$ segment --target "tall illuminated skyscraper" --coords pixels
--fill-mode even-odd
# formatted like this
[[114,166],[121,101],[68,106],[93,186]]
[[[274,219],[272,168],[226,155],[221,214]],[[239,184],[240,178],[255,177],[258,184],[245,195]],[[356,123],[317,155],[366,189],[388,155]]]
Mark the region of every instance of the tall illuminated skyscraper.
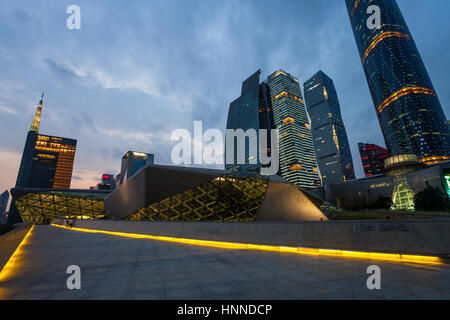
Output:
[[[73,139],[63,138],[54,136],[44,135],[39,133],[44,94],[43,93],[27,137],[16,182],[16,188],[38,188],[61,189],[69,189],[71,184],[72,174],[77,141]],[[13,198],[8,219],[8,223],[15,223],[21,221]]]
[[[409,154],[416,154],[422,163],[429,164],[450,160],[450,133],[443,110],[421,57],[406,23],[395,0],[346,0],[348,11],[356,42],[369,86],[388,150],[392,155]],[[377,5],[381,11],[381,29],[369,29],[366,22],[370,16],[367,12],[368,6]]]
[[39,133],[43,101],[43,94],[40,102],[31,127],[28,133],[16,183],[16,188],[41,188],[70,189],[75,154],[77,141],[72,139],[63,138],[40,134]]
[[275,128],[279,129],[279,152],[281,176],[291,182],[301,187],[311,187],[320,186],[321,182],[314,149],[309,118],[302,97],[299,81],[288,73],[282,70],[279,70],[270,75],[266,82],[270,95],[272,115]]
[[336,91],[332,80],[324,72],[320,71],[304,83],[304,92],[306,104],[311,121],[311,127],[317,161],[322,179],[322,184],[337,183],[341,183],[346,181],[355,179],[355,176],[351,152],[346,131],[341,115],[341,111]]

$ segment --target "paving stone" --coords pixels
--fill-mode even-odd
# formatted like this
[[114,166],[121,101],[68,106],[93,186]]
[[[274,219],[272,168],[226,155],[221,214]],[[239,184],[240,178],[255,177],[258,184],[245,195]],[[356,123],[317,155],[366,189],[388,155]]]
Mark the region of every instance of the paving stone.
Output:
[[[116,300],[121,299],[137,299],[150,300],[154,299],[221,300],[250,299],[290,300],[305,299],[360,299],[365,300],[388,299],[450,299],[450,265],[433,266],[377,261],[344,259],[258,251],[228,250],[162,242],[144,239],[128,239],[109,235],[81,233],[44,226],[36,226],[18,261],[13,274],[0,285],[0,299],[51,299],[55,300],[86,299]],[[68,265],[80,265],[82,290],[67,290],[65,286],[68,276],[66,272]],[[382,289],[373,291],[367,289],[366,282],[369,276],[366,271],[370,264],[380,265]]]

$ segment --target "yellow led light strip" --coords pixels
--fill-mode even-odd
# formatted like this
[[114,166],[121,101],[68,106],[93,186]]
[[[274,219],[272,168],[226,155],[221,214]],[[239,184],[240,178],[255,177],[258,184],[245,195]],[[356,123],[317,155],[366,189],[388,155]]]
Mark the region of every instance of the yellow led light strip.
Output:
[[437,96],[435,92],[432,90],[427,88],[421,87],[406,87],[396,92],[386,99],[377,109],[377,113],[379,114],[387,107],[395,101],[400,98],[406,95],[411,94],[426,94],[430,95]]
[[354,3],[351,13],[351,16],[352,18],[360,2],[360,0],[356,0]]
[[368,56],[373,49],[383,40],[387,38],[394,37],[399,37],[409,39],[411,40],[411,36],[400,32],[395,32],[389,31],[387,32],[383,32],[374,39],[365,52],[364,55],[362,59],[362,63],[364,64]]
[[238,250],[253,250],[301,254],[301,255],[324,256],[343,258],[348,258],[367,259],[398,262],[407,262],[434,265],[440,265],[443,263],[439,257],[414,255],[393,254],[364,252],[337,250],[321,249],[294,247],[248,244],[213,241],[189,239],[146,235],[107,231],[78,228],[70,228],[60,225],[52,224],[52,226],[65,229],[82,232],[104,234],[130,238],[143,239],[147,239],[193,245]]
[[301,99],[301,98],[288,93],[287,91],[283,91],[272,99],[272,103],[273,102],[284,97],[288,97],[297,101],[304,103],[303,99]]
[[448,156],[432,156],[434,157],[429,157],[420,159],[420,161],[421,163],[432,164],[438,163],[443,161],[450,160],[450,157]]
[[8,261],[0,272],[0,282],[4,280],[9,277],[15,268],[14,267],[17,263],[17,261],[22,251],[23,246],[26,244],[35,226],[33,225],[27,233],[25,237],[24,237],[19,245],[11,256]]

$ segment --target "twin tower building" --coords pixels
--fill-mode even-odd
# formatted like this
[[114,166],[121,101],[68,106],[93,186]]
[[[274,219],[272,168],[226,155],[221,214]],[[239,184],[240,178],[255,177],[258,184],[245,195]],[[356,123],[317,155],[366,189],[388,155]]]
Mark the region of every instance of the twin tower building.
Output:
[[[345,0],[347,7],[358,50],[388,151],[392,156],[403,155],[415,155],[423,165],[431,165],[444,161],[450,160],[450,133],[448,123],[439,100],[409,29],[395,0]],[[327,75],[320,71],[304,83],[304,101],[301,92],[299,81],[287,72],[280,70],[269,76],[266,81],[260,83],[260,69],[243,82],[241,96],[230,105],[227,125],[227,129],[274,129],[278,129],[279,175],[303,188],[307,188],[334,183],[341,183],[355,178],[351,153],[337,95],[333,82]],[[245,146],[246,164],[227,164],[225,169],[240,171],[258,171],[262,166],[260,161],[251,159],[253,153]],[[378,6],[381,20],[380,28],[370,28],[367,22],[371,15],[369,6]],[[267,153],[274,151],[269,146]]]

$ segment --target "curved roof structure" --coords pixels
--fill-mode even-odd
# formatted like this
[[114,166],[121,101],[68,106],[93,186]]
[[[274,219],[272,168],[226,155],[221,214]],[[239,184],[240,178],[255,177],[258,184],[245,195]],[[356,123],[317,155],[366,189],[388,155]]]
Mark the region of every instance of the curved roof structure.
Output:
[[248,173],[244,174],[228,171],[155,165],[151,165],[142,169],[119,188],[105,198],[105,210],[108,218],[132,220],[167,221],[220,221],[227,222],[250,221],[302,221],[327,220],[326,216],[317,208],[317,199],[296,186],[277,176],[267,177]]

